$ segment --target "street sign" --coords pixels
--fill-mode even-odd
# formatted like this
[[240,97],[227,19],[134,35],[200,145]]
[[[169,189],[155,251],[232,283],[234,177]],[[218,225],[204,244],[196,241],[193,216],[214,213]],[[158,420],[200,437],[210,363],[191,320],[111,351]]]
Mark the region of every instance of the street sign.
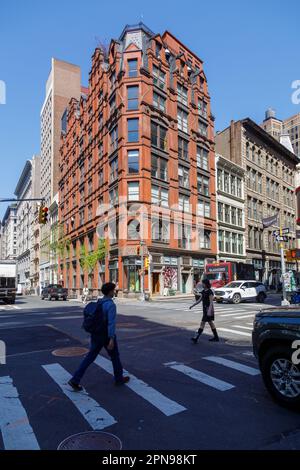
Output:
[[288,242],[288,237],[286,236],[277,236],[276,239],[276,241],[281,242]]
[[284,228],[281,230],[282,234],[282,235],[287,234],[291,233],[290,232],[289,228]]
[[277,236],[276,237],[280,235],[280,234],[279,230],[275,230],[272,232],[273,236]]

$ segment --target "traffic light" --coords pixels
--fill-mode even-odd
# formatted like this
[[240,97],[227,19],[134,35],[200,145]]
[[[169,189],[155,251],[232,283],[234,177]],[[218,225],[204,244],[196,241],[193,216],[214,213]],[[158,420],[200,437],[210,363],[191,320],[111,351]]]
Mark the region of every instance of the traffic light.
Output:
[[39,211],[39,223],[43,225],[45,225],[48,221],[48,212],[49,210],[47,206],[41,205]]
[[148,269],[149,267],[149,257],[146,257],[145,259],[144,266],[145,264],[145,269]]

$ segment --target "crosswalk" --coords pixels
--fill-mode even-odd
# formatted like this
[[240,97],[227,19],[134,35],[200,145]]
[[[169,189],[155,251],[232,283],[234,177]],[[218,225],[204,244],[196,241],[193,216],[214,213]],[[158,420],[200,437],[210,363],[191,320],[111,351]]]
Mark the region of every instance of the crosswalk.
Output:
[[[131,379],[124,387],[129,390],[128,401],[128,418],[129,420],[132,407],[142,406],[141,402],[134,401],[134,395],[137,395],[161,415],[168,418],[181,413],[193,412],[193,405],[189,406],[188,401],[189,395],[186,388],[193,384],[203,388],[203,393],[207,389],[212,389],[219,393],[229,393],[245,383],[240,381],[240,377],[236,375],[236,380],[224,381],[224,373],[228,368],[234,373],[248,376],[250,381],[261,372],[251,364],[251,350],[242,358],[249,363],[218,355],[205,356],[197,360],[197,366],[174,361],[164,363],[160,366],[168,371],[168,379],[174,382],[177,377],[186,377],[186,381],[176,381],[178,387],[185,387],[185,393],[180,393],[180,404],[173,395],[171,388],[167,395],[135,375],[128,371],[124,371]],[[30,423],[30,415],[25,408],[26,398],[23,392],[19,392],[14,383],[13,377],[6,375],[0,378],[0,428],[4,448],[8,450],[30,450],[43,448],[43,443],[39,441],[39,429],[35,429],[35,423]],[[57,388],[56,397],[60,394],[71,403],[75,413],[83,418],[89,427],[94,430],[101,430],[111,427],[116,431],[115,426],[124,419],[119,416],[114,401],[109,404],[112,409],[106,410],[101,402],[105,398],[107,404],[107,395],[99,400],[86,390],[79,392],[74,392],[68,384],[71,375],[69,371],[59,363],[55,362],[38,366],[43,374],[43,382],[51,381]],[[109,375],[113,375],[112,362],[103,356],[98,356],[95,362],[96,366]],[[213,373],[207,373],[207,368],[209,364],[213,365]],[[65,422],[66,416],[61,415],[61,420]],[[50,422],[52,414],[48,416]],[[59,422],[54,424],[59,427]]]

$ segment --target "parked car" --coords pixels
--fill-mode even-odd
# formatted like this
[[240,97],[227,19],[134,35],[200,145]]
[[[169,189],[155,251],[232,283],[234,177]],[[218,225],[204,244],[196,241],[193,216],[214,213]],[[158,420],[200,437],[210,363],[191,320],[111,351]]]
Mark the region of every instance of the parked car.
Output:
[[[255,316],[252,336],[253,348],[254,353],[258,360],[264,383],[271,396],[280,404],[291,407],[300,407],[300,309],[299,306],[291,306],[287,307],[276,307],[263,310]],[[293,343],[297,340],[299,343]]]
[[42,300],[46,299],[50,300],[54,299],[57,300],[61,299],[63,300],[67,300],[68,294],[68,290],[61,285],[57,284],[51,284],[46,287],[42,289],[41,296]]
[[267,297],[265,284],[257,281],[239,280],[241,281],[233,281],[228,284],[220,289],[214,289],[215,300],[218,302],[230,302],[236,304],[240,303],[242,301],[250,300],[260,302],[258,303],[263,303]]

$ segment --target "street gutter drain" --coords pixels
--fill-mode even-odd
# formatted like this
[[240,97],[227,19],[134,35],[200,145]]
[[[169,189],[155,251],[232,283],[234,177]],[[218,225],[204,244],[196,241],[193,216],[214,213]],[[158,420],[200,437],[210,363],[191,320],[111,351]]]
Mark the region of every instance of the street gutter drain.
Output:
[[57,450],[109,450],[113,451],[122,449],[122,443],[118,437],[112,434],[101,431],[90,431],[88,432],[84,432],[72,435],[67,438],[60,443]]
[[52,353],[52,355],[62,357],[73,357],[85,355],[88,351],[88,349],[83,347],[65,347],[67,348],[62,348],[54,350]]

